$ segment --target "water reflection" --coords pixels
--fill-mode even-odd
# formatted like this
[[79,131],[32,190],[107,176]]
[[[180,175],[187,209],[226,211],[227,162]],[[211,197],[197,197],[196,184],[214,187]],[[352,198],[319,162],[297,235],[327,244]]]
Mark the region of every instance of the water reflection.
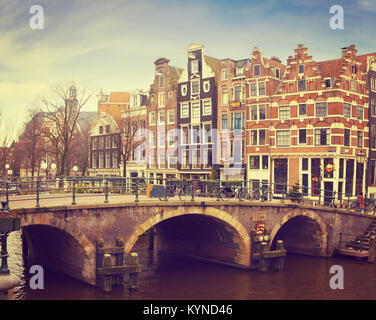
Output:
[[[111,294],[105,294],[97,289],[63,274],[45,270],[45,290],[31,290],[28,285],[30,277],[22,255],[21,232],[12,232],[9,237],[9,267],[11,271],[22,279],[22,284],[15,289],[15,299],[71,299],[75,300],[84,299],[163,299],[173,300],[200,299],[204,300],[221,299],[227,300],[270,299],[376,299],[376,265],[361,261],[336,257],[329,259],[309,257],[289,254],[286,260],[284,269],[279,272],[271,271],[262,275],[256,271],[248,271],[180,256],[163,253],[156,254],[148,250],[148,242],[146,238],[140,238],[133,250],[139,253],[143,270],[139,278],[139,289],[134,292],[128,292],[127,281],[123,288],[115,288]],[[335,264],[341,265],[344,269],[344,290],[331,290],[329,286],[330,277],[329,268]]]

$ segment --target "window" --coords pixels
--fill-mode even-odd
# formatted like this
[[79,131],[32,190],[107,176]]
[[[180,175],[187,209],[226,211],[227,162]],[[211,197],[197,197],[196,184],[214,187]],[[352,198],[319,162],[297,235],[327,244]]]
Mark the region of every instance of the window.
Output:
[[159,87],[162,88],[164,87],[164,77],[163,76],[159,76]]
[[165,111],[159,111],[158,114],[158,120],[159,124],[164,124],[165,122]]
[[370,87],[371,91],[376,91],[376,78],[370,78]]
[[212,141],[212,135],[211,124],[204,124],[204,141],[203,141],[205,144],[213,142]]
[[164,147],[165,145],[165,130],[163,129],[161,131],[160,129],[158,133],[159,145],[158,143],[159,147]]
[[159,93],[158,96],[158,107],[164,107],[165,103],[165,93]]
[[192,103],[191,109],[192,107],[191,114],[191,120],[194,121],[200,121],[200,102],[194,102],[196,103]]
[[175,122],[175,110],[170,110],[166,111],[168,112],[168,123],[171,124]]
[[182,167],[183,169],[188,168],[189,168],[189,150],[183,150],[182,155]]
[[191,132],[192,134],[192,140],[191,140],[193,144],[199,144],[201,143],[200,134],[201,133],[200,126],[192,126]]
[[299,104],[299,116],[306,116],[307,114],[307,108],[306,104]]
[[308,158],[303,158],[302,161],[302,171],[308,171]]
[[372,99],[370,101],[370,112],[371,116],[376,116],[376,100]]
[[363,132],[361,131],[357,131],[357,146],[358,148],[362,148],[363,146]]
[[228,88],[226,87],[222,87],[221,92],[221,104],[222,106],[227,105],[228,105]]
[[344,146],[350,146],[350,129],[344,129]]
[[99,154],[99,161],[98,168],[104,168],[104,154],[105,153],[101,152]]
[[279,118],[282,119],[289,119],[290,117],[290,106],[279,106]]
[[222,122],[221,129],[223,130],[227,130],[228,128],[228,115],[226,114],[222,114]]
[[357,81],[355,80],[350,80],[351,89],[349,89],[353,92],[357,92]]
[[249,169],[260,169],[260,156],[250,156],[249,159]]
[[307,140],[306,142],[306,129],[300,129],[299,132],[299,144],[306,144]]
[[212,166],[212,150],[210,149],[205,148],[203,154],[204,152],[203,157],[204,155],[203,162],[204,168],[211,168]]
[[331,88],[332,86],[332,79],[325,79],[325,87],[327,88]]
[[266,131],[264,130],[259,130],[259,145],[265,145],[266,143]]
[[315,129],[315,144],[316,146],[323,145],[328,145],[330,142],[330,129]]
[[92,139],[92,150],[96,150],[97,148],[97,142],[98,138],[96,137]]
[[209,81],[205,81],[203,84],[204,93],[205,91],[206,93],[209,92],[210,88],[210,82]]
[[258,134],[257,130],[251,130],[250,133],[250,143],[252,146],[256,146],[257,144],[257,132]]
[[185,96],[187,93],[187,85],[182,85],[181,88],[181,92],[182,96]]
[[259,84],[258,82],[259,88],[259,95],[261,95],[261,96],[266,94],[266,89],[265,82],[260,82]]
[[111,136],[107,136],[106,139],[106,149],[110,149],[111,147]]
[[168,90],[168,99],[171,100],[174,96],[174,91],[170,90],[169,92]]
[[156,113],[154,112],[150,112],[149,117],[149,123],[150,125],[154,125],[156,122]]
[[232,148],[231,157],[234,158],[234,162],[236,163],[240,163],[243,161],[241,161],[243,157],[243,153],[242,140],[237,139],[232,141]]
[[359,120],[363,120],[363,106],[357,105],[356,108],[356,118]]
[[155,147],[156,143],[155,145],[155,132],[150,131],[149,136],[149,145],[151,148]]
[[200,149],[194,149],[196,150],[192,150],[192,162],[193,168],[199,169],[201,166],[201,160],[200,153]]
[[97,155],[98,154],[94,153],[92,155],[92,168],[97,168]]
[[189,131],[188,126],[184,126],[183,128],[182,126],[181,137],[182,144],[188,144],[189,142]]
[[260,76],[260,65],[255,65],[253,68],[254,77],[255,76]]
[[257,83],[251,83],[250,86],[250,95],[253,96],[257,96]]
[[262,157],[262,169],[268,169],[269,159],[270,158],[266,155],[265,155],[263,156]]
[[251,120],[258,120],[257,115],[257,105],[253,105],[250,107],[251,111],[250,112]]
[[355,74],[357,73],[357,66],[356,65],[352,65],[352,73]]
[[326,117],[327,115],[327,103],[325,102],[320,102],[322,103],[317,103],[315,104],[316,110],[316,117]]
[[168,168],[171,169],[175,168],[176,160],[174,155],[169,155],[168,158]]
[[236,87],[232,88],[232,93],[233,93],[232,97],[232,101],[238,102],[242,101],[242,86],[234,86]]
[[106,125],[106,133],[110,133],[110,125]]
[[299,74],[305,73],[304,72],[304,64],[300,64],[298,70]]
[[175,129],[172,129],[168,131],[168,146],[172,146],[174,144],[175,140]]
[[290,131],[288,130],[278,130],[280,131],[276,131],[276,146],[279,147],[286,147],[290,146]]
[[258,116],[259,114],[259,120],[264,120],[266,117],[266,105],[265,104],[257,106],[259,107],[259,111]]
[[276,78],[280,78],[280,69],[279,68],[275,68],[275,76]]
[[113,168],[117,168],[118,166],[118,156],[117,152],[113,152],[112,155],[112,166]]
[[343,110],[344,117],[349,118],[351,117],[351,104],[347,103],[344,103]]
[[242,129],[242,113],[235,113],[234,116],[234,129],[237,130]]
[[181,118],[185,118],[189,117],[189,103],[182,103],[181,105],[181,109],[180,116]]
[[191,94],[199,94],[200,90],[200,81],[192,81],[191,84]]
[[223,69],[222,70],[221,75],[221,79],[223,80],[227,80],[228,78],[228,70],[229,69],[225,68]]
[[99,134],[103,134],[103,126],[99,126]]
[[194,60],[192,61],[191,62],[191,73],[195,73],[199,72],[199,62],[198,60]]
[[298,80],[298,91],[306,91],[306,80]]
[[106,168],[110,168],[111,166],[111,154],[112,153],[108,152],[106,154],[106,159],[105,164]]
[[211,100],[206,100],[204,101],[203,102],[203,115],[211,115],[212,113],[212,105]]
[[159,155],[158,158],[158,167],[161,168],[165,168],[165,155]]
[[104,137],[100,137],[99,140],[99,149],[103,149],[104,147]]
[[372,149],[376,148],[376,127],[375,125],[371,125],[370,138],[370,146]]

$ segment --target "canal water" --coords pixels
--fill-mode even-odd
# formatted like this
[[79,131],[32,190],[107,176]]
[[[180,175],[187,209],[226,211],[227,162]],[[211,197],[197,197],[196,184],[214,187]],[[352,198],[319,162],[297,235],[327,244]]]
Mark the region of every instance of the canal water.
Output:
[[[286,258],[284,269],[278,272],[272,271],[261,275],[258,271],[247,271],[231,267],[185,257],[163,253],[153,254],[148,249],[148,242],[146,238],[140,238],[133,250],[139,253],[140,259],[143,269],[139,277],[139,289],[134,292],[129,292],[126,281],[123,288],[115,288],[111,294],[105,294],[97,289],[63,274],[45,270],[44,290],[30,290],[29,282],[31,275],[22,257],[21,232],[12,232],[9,237],[9,266],[12,273],[19,276],[22,280],[22,285],[14,289],[14,299],[34,300],[39,299],[46,300],[50,299],[59,300],[64,299],[77,300],[81,299],[94,300],[112,299],[121,300],[229,300],[284,299],[376,299],[376,264],[370,264],[364,261],[339,257],[327,259],[288,254]],[[329,272],[331,265],[339,265],[343,267],[344,273],[344,290],[332,290],[329,285],[330,279],[334,275]]]

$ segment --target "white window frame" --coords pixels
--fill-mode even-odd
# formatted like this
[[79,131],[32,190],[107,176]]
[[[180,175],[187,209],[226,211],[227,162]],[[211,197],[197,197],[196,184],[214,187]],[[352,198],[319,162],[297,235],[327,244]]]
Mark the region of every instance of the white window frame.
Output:
[[[229,103],[229,88],[227,87],[221,87],[221,105],[223,106],[227,106]],[[223,97],[224,99],[224,94],[226,95],[226,98],[227,100],[225,104]]]
[[[192,80],[191,83],[191,95],[199,95],[200,93],[200,80]],[[198,83],[198,92],[194,93],[193,90],[193,83]]]
[[[174,124],[175,122],[175,110],[167,110],[167,123],[170,124]],[[173,115],[173,121],[170,121],[170,116]]]
[[[207,116],[212,114],[212,103],[211,99],[209,100],[203,100],[203,116]],[[208,110],[210,111],[206,112],[207,111],[205,107],[205,103],[209,103],[210,108]]]
[[[181,145],[189,145],[190,141],[189,125],[182,125],[181,128]],[[185,127],[187,130],[187,141],[184,141],[184,131]]]
[[151,111],[149,114],[149,125],[155,125],[156,123],[156,113],[155,111]]
[[228,80],[228,70],[227,68],[223,68],[221,72],[221,80]]
[[199,62],[196,58],[196,60],[192,60],[191,63],[191,73],[198,73],[199,71]]
[[[180,118],[188,118],[189,116],[189,102],[184,102],[180,104]],[[185,106],[187,108],[182,108]],[[186,112],[182,112],[185,110],[186,110]]]
[[[200,101],[196,102],[192,102],[191,105],[191,122],[196,123],[196,122],[200,122],[201,117],[200,112],[201,114]],[[197,110],[198,110],[198,116],[195,116],[195,112],[193,112]]]
[[[291,143],[291,134],[290,130],[276,130],[276,147],[290,147]],[[288,137],[287,139],[288,141],[288,145],[281,145],[281,142],[277,139],[279,138],[278,134],[283,132],[287,132],[288,133]]]
[[[256,76],[260,76],[261,74],[261,65],[259,64],[257,64],[253,66],[253,74],[256,78]],[[255,69],[258,65],[259,70],[258,74],[256,74]]]

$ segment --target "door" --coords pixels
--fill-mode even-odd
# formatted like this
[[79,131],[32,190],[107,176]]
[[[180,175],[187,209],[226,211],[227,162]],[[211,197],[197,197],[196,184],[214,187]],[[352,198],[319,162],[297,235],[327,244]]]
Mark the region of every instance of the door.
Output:
[[324,182],[324,205],[328,205],[332,202],[333,198],[333,182]]
[[308,194],[308,186],[309,188],[308,181],[308,174],[303,174],[302,177],[303,194],[307,196]]

